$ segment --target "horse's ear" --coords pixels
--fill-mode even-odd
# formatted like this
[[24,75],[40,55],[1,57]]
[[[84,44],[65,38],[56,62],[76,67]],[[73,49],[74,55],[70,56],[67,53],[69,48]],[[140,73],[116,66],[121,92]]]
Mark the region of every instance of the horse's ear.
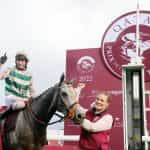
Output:
[[59,85],[60,86],[63,81],[64,81],[65,77],[64,73],[63,73],[60,78]]

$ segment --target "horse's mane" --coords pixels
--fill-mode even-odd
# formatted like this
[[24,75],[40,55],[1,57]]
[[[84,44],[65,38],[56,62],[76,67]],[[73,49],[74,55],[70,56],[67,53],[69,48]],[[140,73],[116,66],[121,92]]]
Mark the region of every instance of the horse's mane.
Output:
[[33,102],[39,100],[37,99],[41,99],[43,96],[47,96],[46,95],[54,92],[55,87],[51,87],[47,89],[41,93],[37,96],[35,97],[31,97],[30,96],[29,101]]

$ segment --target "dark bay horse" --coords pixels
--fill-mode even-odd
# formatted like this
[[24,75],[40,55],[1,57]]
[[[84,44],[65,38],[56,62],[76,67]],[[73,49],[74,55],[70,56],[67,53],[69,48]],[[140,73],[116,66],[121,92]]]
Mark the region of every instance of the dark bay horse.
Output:
[[61,78],[59,83],[50,88],[45,91],[39,96],[30,100],[30,101],[25,109],[19,112],[18,116],[16,120],[16,124],[15,129],[5,134],[4,139],[5,139],[3,143],[4,145],[3,150],[41,150],[43,145],[47,144],[46,135],[46,129],[49,121],[52,117],[56,111],[62,112],[63,113],[65,117],[69,118],[75,122],[73,123],[80,123],[83,119],[83,114],[80,108],[80,106],[76,101],[76,95],[74,90],[72,86],[71,85],[64,82],[64,74]]

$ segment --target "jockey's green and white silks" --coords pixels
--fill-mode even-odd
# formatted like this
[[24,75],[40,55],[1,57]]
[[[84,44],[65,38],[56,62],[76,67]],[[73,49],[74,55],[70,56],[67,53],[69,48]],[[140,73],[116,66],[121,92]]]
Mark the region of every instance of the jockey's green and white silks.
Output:
[[32,77],[31,74],[30,74],[26,71],[20,71],[15,68],[12,68],[8,73],[8,74],[5,79],[6,86],[5,87],[5,91],[6,95],[10,95],[8,94],[15,95],[16,97],[23,98],[29,98],[31,96],[29,91],[30,91]]

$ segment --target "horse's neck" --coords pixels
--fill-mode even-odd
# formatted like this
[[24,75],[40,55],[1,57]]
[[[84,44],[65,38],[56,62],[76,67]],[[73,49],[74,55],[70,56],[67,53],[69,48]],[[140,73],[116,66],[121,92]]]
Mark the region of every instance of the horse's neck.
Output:
[[[43,120],[48,123],[48,122],[51,118],[55,112],[56,111],[55,104],[53,101],[52,103],[53,99],[53,98],[55,94],[55,88],[53,87],[51,88],[50,88],[44,92],[39,96],[34,99],[33,101],[32,110],[35,114],[36,115]],[[50,108],[52,109],[49,109]]]

